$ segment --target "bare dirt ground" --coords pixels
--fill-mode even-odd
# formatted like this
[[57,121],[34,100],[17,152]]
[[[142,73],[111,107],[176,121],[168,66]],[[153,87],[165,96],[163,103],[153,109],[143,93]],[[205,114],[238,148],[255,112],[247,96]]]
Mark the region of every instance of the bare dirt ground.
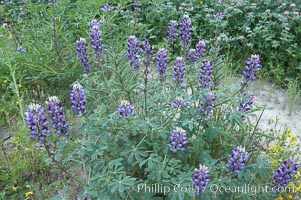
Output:
[[[301,106],[296,106],[296,109],[290,114],[288,109],[287,102],[285,97],[286,95],[286,91],[282,89],[277,88],[271,84],[264,81],[259,81],[250,88],[250,90],[255,96],[255,103],[260,106],[266,105],[266,108],[263,114],[262,119],[259,124],[259,127],[263,129],[269,129],[269,120],[276,120],[277,116],[279,120],[278,122],[280,126],[287,127],[292,129],[292,134],[299,136],[301,139]],[[259,116],[261,113],[261,111],[257,111],[256,114]]]

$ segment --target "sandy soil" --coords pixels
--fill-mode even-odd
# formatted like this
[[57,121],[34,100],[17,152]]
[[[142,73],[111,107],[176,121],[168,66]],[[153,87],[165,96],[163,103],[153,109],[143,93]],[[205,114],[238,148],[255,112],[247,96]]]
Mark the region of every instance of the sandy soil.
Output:
[[[250,88],[250,90],[255,96],[255,101],[257,105],[262,106],[267,105],[262,117],[262,121],[258,124],[260,128],[265,129],[269,128],[269,120],[276,120],[276,117],[279,117],[279,125],[292,129],[292,133],[300,137],[301,137],[301,105],[297,106],[294,112],[290,114],[288,108],[285,96],[286,92],[285,90],[277,88],[271,84],[263,81],[259,81]],[[260,110],[255,113],[259,116],[261,112]]]

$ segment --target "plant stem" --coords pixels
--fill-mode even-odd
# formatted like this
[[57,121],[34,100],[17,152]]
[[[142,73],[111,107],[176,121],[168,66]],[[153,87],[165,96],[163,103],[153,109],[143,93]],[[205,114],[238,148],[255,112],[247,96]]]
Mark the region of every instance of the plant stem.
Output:
[[258,126],[259,122],[261,119],[266,107],[266,105],[265,105],[260,115],[258,120],[257,121],[253,131],[249,138],[249,142],[246,143],[249,144],[251,145],[251,140],[253,137],[255,133]]
[[54,47],[57,54],[58,55],[59,55],[58,46],[57,37],[56,22],[55,7],[55,2],[56,4],[55,0],[51,0],[51,9],[52,13],[51,20],[52,25],[53,39]]
[[19,40],[19,39],[14,30],[12,26],[13,25],[11,25],[7,23],[7,25],[9,32],[11,35],[14,42],[16,46],[17,49],[19,46],[21,46]]
[[20,94],[20,92],[18,88],[18,86],[15,75],[16,71],[15,73],[15,69],[13,69],[12,65],[10,61],[10,59],[8,65],[10,72],[10,74],[12,78],[13,82],[13,88],[14,92],[17,96],[19,102],[18,107],[19,105],[20,113],[23,120],[24,118],[24,113],[22,105],[22,98]]
[[74,181],[80,185],[82,185],[81,181],[73,176],[63,167],[61,163],[60,163],[55,159],[54,154],[50,152],[49,145],[46,144],[46,141],[43,141],[43,144],[47,152],[48,156],[52,159],[53,163],[55,163],[58,168],[65,174]]
[[132,33],[132,35],[135,35],[137,21],[138,17],[138,13],[139,9],[135,7],[135,15],[133,28]]
[[148,63],[145,64],[144,79],[144,106],[145,112],[145,116],[146,118],[148,114],[147,111],[147,92],[148,76]]
[[247,85],[247,81],[245,81],[242,85],[240,89],[231,96],[235,96],[239,93],[243,91],[243,90]]

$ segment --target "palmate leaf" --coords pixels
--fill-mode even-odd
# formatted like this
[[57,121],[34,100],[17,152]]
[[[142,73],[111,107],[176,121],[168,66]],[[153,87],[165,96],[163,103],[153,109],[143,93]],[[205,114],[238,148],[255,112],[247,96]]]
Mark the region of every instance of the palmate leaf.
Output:
[[128,187],[130,187],[134,185],[136,179],[129,176],[127,176],[123,177],[123,175],[119,175],[116,179],[112,180],[112,183],[109,185],[111,189],[111,193],[118,192],[119,194],[123,194],[124,192],[127,188]]
[[143,151],[141,150],[144,148],[138,148],[134,147],[134,148],[127,152],[125,155],[128,155],[129,154],[127,161],[129,163],[135,162],[136,161],[140,162],[144,160],[143,159],[147,157],[147,153],[146,153]]

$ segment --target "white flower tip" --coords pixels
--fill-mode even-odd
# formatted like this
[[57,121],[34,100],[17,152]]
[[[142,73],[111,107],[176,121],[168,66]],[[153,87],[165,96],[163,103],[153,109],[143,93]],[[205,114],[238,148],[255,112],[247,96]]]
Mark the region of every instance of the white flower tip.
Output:
[[77,83],[73,85],[73,89],[80,89],[84,87],[81,85],[81,84]]
[[32,103],[30,104],[29,104],[28,108],[32,110],[37,111],[40,107],[41,109],[41,105],[33,103]]
[[50,102],[54,102],[58,100],[59,100],[57,96],[51,96],[48,98]]

